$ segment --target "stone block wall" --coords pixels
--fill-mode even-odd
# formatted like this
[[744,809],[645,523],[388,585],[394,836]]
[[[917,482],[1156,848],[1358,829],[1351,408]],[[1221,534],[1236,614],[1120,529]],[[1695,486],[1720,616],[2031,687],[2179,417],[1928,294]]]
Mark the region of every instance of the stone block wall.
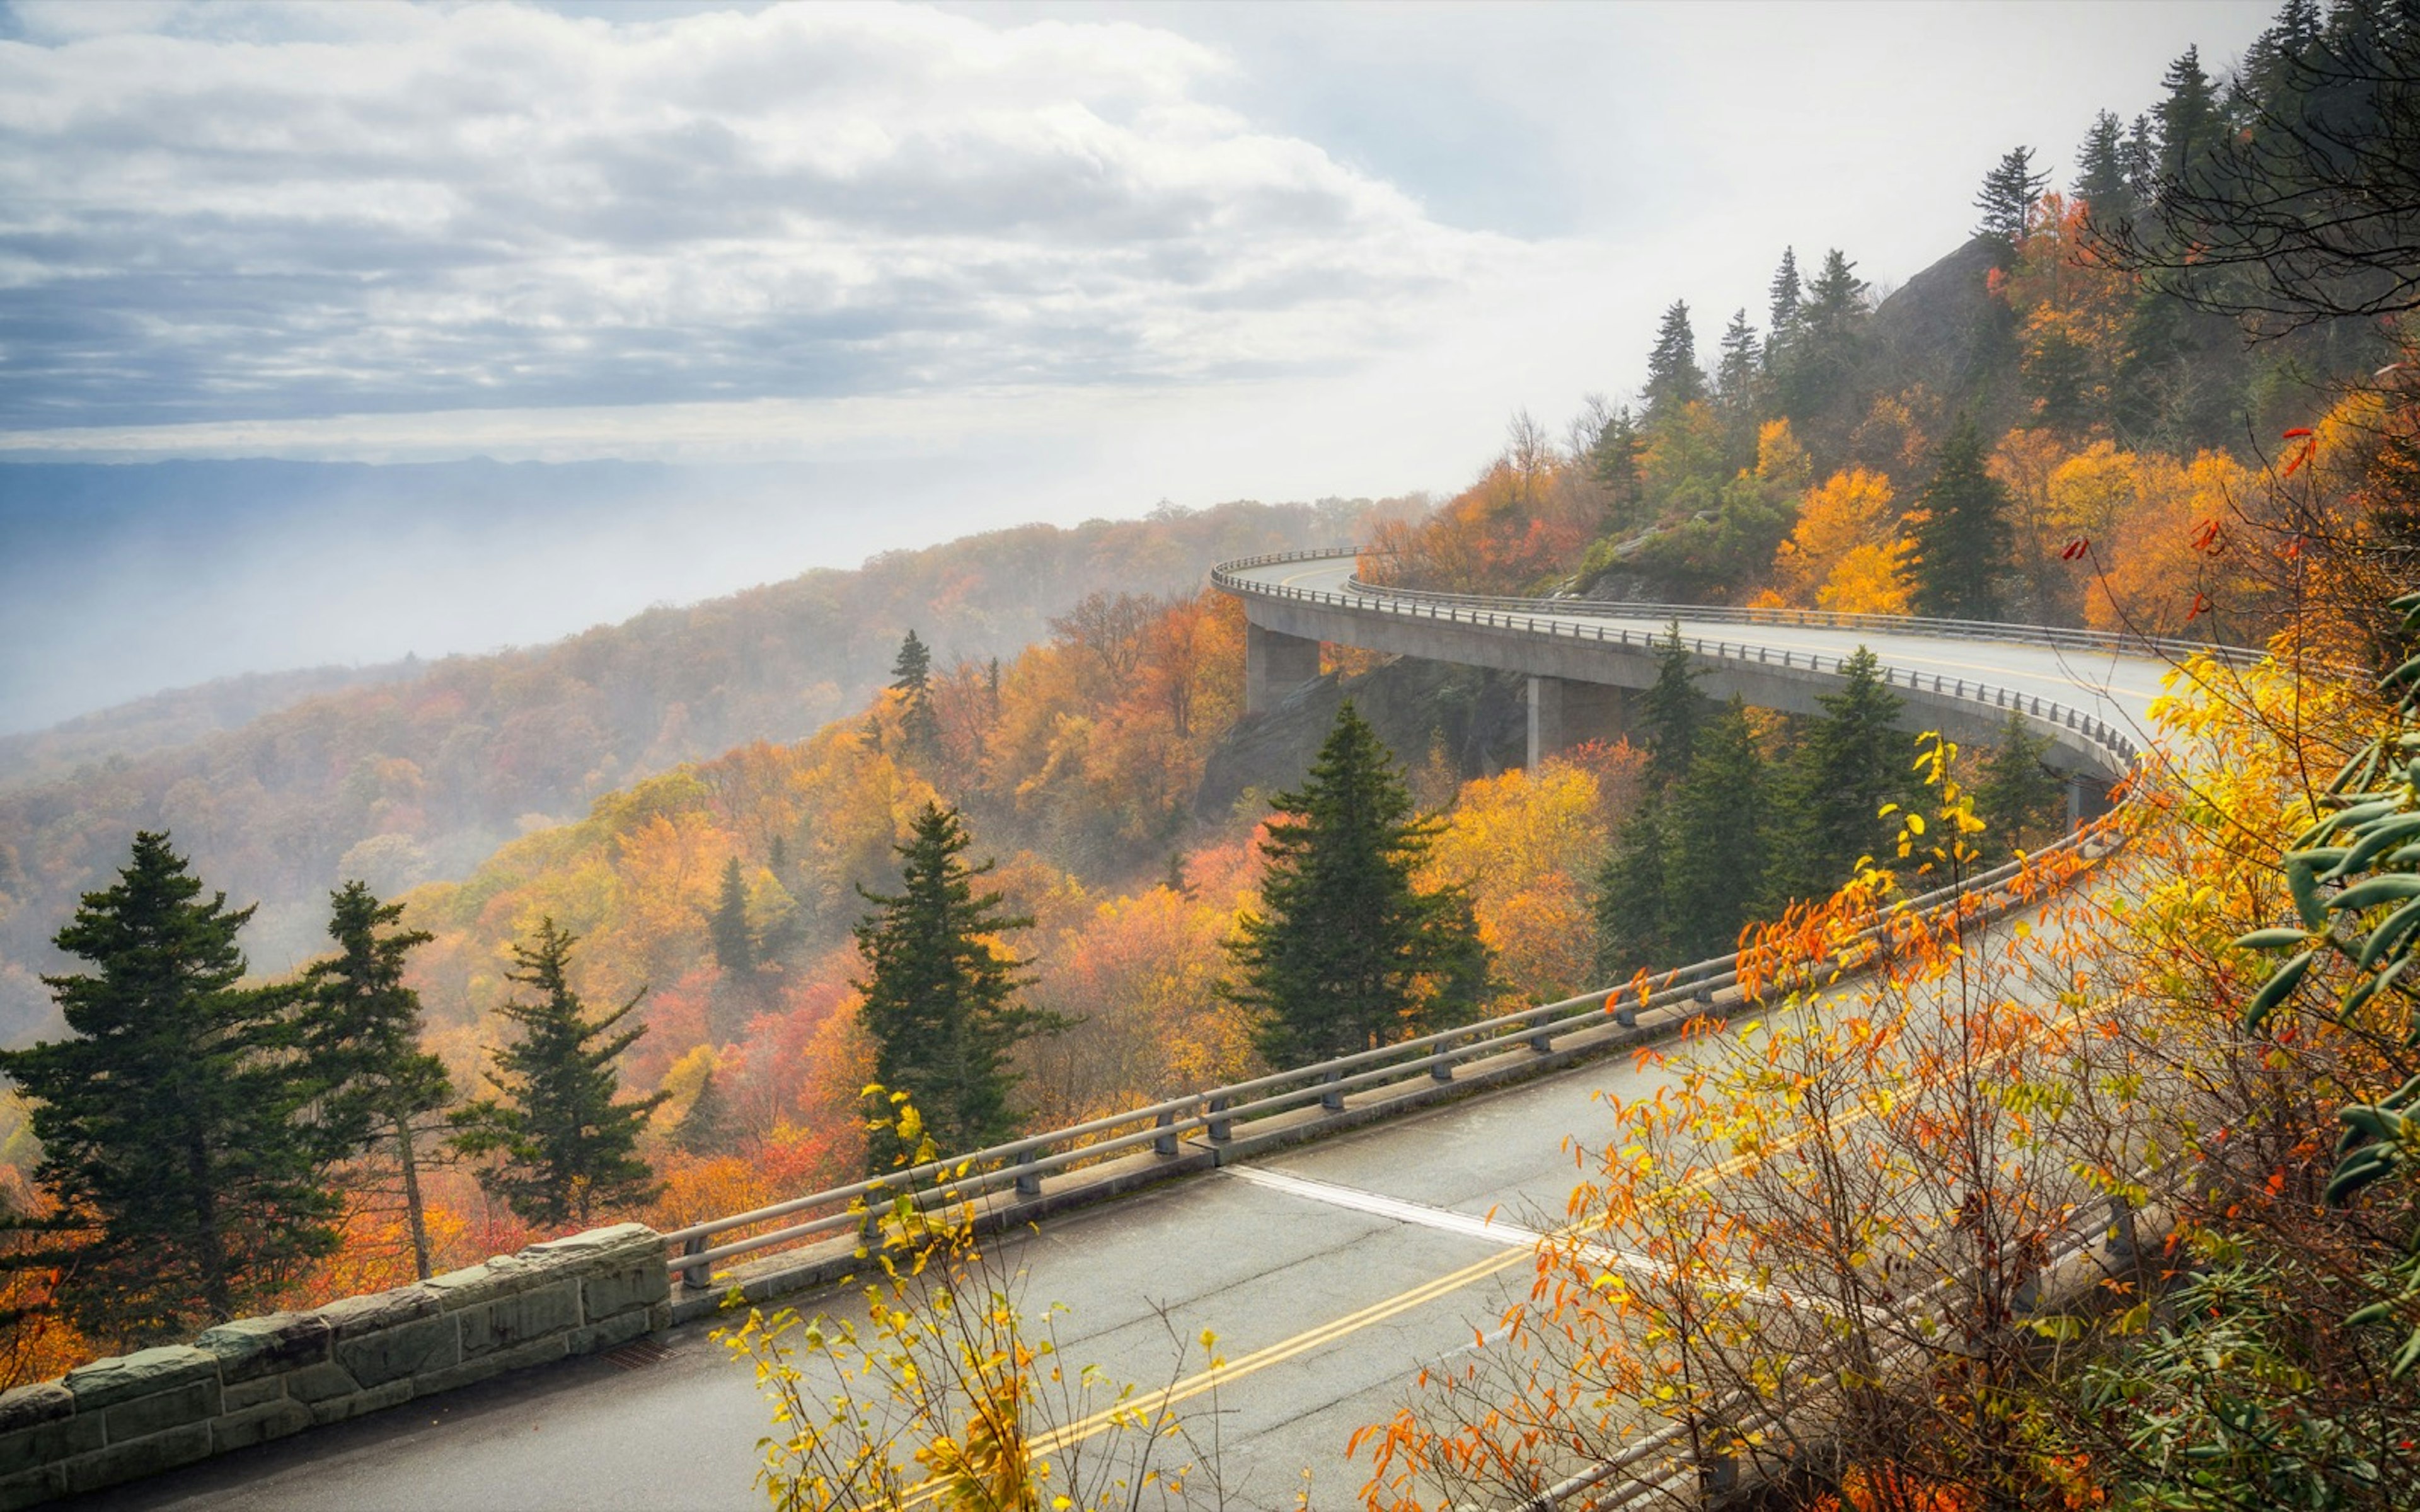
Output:
[[623,1224],[541,1244],[411,1286],[340,1301],[312,1311],[241,1319],[210,1329],[188,1345],[156,1348],[84,1365],[64,1378],[0,1394],[0,1510],[110,1486],[529,1366],[613,1348],[671,1325],[664,1243],[645,1226]]

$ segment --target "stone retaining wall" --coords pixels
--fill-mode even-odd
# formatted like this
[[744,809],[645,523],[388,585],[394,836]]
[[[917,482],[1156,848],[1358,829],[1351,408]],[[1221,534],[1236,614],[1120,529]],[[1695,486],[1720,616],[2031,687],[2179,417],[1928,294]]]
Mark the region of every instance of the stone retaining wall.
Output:
[[106,1487],[525,1367],[611,1349],[671,1325],[664,1243],[653,1229],[627,1223],[545,1243],[415,1285],[340,1301],[313,1311],[241,1319],[208,1330],[189,1345],[157,1348],[85,1365],[55,1380],[0,1395],[0,1510]]

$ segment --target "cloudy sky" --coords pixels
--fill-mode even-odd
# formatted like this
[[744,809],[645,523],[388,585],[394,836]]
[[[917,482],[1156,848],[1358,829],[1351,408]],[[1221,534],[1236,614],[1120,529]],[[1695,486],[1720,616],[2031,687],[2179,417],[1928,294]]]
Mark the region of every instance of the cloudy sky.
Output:
[[1732,307],[1757,307],[1780,250],[1841,246],[1881,287],[1905,279],[1963,239],[1975,182],[2006,147],[2032,144],[2061,175],[2095,108],[2144,109],[2168,59],[2192,41],[2223,65],[2264,24],[2262,3],[1552,6],[1073,5],[272,4],[16,0],[0,10],[0,460],[272,456],[380,461],[625,459],[800,467],[893,479],[917,508],[824,499],[849,528],[817,530],[828,558],[1009,520],[1139,513],[1156,503],[1451,490],[1487,460],[1515,408],[1558,426],[1588,393],[1633,386],[1658,311],[1686,298],[1708,345]]
[[[1756,294],[1782,244],[1842,245],[1879,281],[1904,279],[1961,237],[1973,183],[2003,147],[2027,142],[2062,162],[2097,105],[2144,106],[2167,58],[2192,40],[2224,60],[2259,28],[2266,4],[1540,7],[1056,6],[272,5],[17,1],[0,45],[0,442],[13,453],[526,456],[809,455],[867,441],[965,445],[1026,432],[1210,430],[1187,454],[1231,475],[1139,476],[1139,494],[1220,495],[1449,484],[1471,469],[1515,405],[1558,412],[1634,381],[1654,311],[1685,296],[1711,325]],[[1270,431],[1266,462],[1235,456],[1235,426]]]

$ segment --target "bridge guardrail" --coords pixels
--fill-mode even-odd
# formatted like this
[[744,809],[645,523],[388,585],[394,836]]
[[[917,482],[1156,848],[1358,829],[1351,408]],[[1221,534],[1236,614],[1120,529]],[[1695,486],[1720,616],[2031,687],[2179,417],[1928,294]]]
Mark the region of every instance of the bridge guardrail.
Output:
[[1367,583],[1357,575],[1347,579],[1345,594],[1248,581],[1234,575],[1249,568],[1301,561],[1355,559],[1366,553],[1343,548],[1321,548],[1265,554],[1223,563],[1212,570],[1213,583],[1227,592],[1339,603],[1340,607],[1386,609],[1347,595],[1493,610],[1537,610],[1542,603],[1551,603],[1555,613],[1629,619],[1690,619],[1721,623],[1922,634],[1950,639],[2001,640],[2056,647],[2118,652],[2148,652],[2168,658],[2203,653],[2234,664],[2259,660],[2267,653],[2252,648],[2168,638],[2009,623],[1777,608],[1636,603],[1574,597],[1550,599],[1456,594]]
[[[1650,650],[1664,644],[1663,633],[1627,627],[1590,626],[1482,607],[1453,595],[1433,595],[1401,609],[1374,604],[1332,591],[1252,582],[1232,577],[1232,570],[1276,562],[1335,558],[1345,552],[1311,550],[1279,554],[1222,564],[1213,579],[1225,591],[1372,611],[1505,630],[1551,640],[1582,640]],[[2022,714],[2041,724],[2071,730],[2102,751],[2113,775],[2131,767],[2142,750],[2131,735],[2096,716],[2054,701],[1970,679],[1925,673],[1884,664],[1885,684],[1988,708]],[[1830,654],[1686,637],[1682,643],[1699,656],[1745,665],[1837,673],[1847,658]],[[1982,627],[1984,622],[1952,622],[1862,616],[1901,631],[1961,624]],[[1535,609],[1537,600],[1509,600]],[[2242,648],[2227,648],[2245,656],[2260,656]],[[1556,601],[1556,614],[1565,613],[1562,601]],[[2042,630],[2041,634],[2092,634]]]
[[[916,1201],[980,1198],[1009,1189],[1021,1197],[1038,1197],[1044,1177],[1148,1147],[1161,1159],[1175,1159],[1186,1137],[1200,1134],[1215,1147],[1232,1140],[1236,1122],[1282,1115],[1315,1104],[1339,1113],[1348,1093],[1428,1080],[1450,1083],[1457,1066],[1520,1048],[1551,1055],[1557,1039],[1613,1023],[1638,1029],[1641,1015],[1659,1015],[1662,1026],[1684,1021],[1711,1004],[1714,994],[1738,984],[1744,957],[1735,952],[1610,988],[1233,1084],[1202,1090],[681,1228],[664,1236],[685,1292],[710,1289],[713,1266],[752,1253],[835,1236],[863,1225],[863,1209],[906,1194]],[[2105,854],[2101,829],[2085,827],[2024,858],[1899,903],[1838,947],[1824,964],[1844,971],[1861,964],[1893,919],[1978,898],[1986,916],[2023,902],[2025,869],[2047,856],[2078,850],[2088,862]],[[2133,765],[2141,749],[2126,733],[2057,702],[1952,679],[1979,705],[2020,710],[2034,718],[2075,732],[2117,772]],[[1841,660],[1800,653],[1794,664],[1818,671]],[[787,1218],[799,1219],[766,1232],[739,1234]],[[1512,617],[1478,610],[1492,624]]]

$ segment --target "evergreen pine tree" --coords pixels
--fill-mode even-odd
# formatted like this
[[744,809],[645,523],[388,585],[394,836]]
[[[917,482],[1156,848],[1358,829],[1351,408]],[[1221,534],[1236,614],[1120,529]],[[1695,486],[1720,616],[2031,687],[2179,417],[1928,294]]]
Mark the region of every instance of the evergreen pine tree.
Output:
[[890,687],[903,695],[900,717],[901,745],[911,755],[929,755],[939,744],[939,723],[930,701],[931,655],[912,627],[905,635],[893,665],[893,679]]
[[30,1125],[42,1149],[32,1178],[56,1202],[77,1254],[64,1308],[77,1328],[99,1339],[137,1343],[172,1338],[265,1306],[307,1261],[334,1250],[336,1201],[316,1179],[326,1138],[301,1116],[324,1085],[298,1062],[297,987],[247,988],[237,935],[254,911],[226,909],[223,892],[204,902],[201,886],[163,834],[141,832],[115,884],[88,895],[54,941],[60,951],[92,964],[85,975],[45,977],[72,1037],[0,1053],[0,1068],[28,1102]]
[[2161,147],[2155,123],[2149,113],[2138,113],[2129,130],[2122,154],[2130,195],[2138,206],[2150,195],[2156,186],[2161,162]]
[[1682,964],[1727,954],[1737,948],[1740,933],[1755,913],[1770,860],[1768,835],[1773,820],[1766,766],[1744,705],[1736,698],[1714,716],[1699,733],[1688,772],[1673,793],[1665,836],[1664,895],[1669,901],[1670,938]]
[[2136,207],[2126,160],[2123,124],[2114,113],[2104,110],[2098,113],[2078,153],[2078,175],[2072,190],[2101,224],[2110,225],[2133,214]]
[[1795,326],[1800,316],[1803,296],[1801,280],[1794,255],[1794,248],[1786,247],[1780,264],[1769,285],[1769,328],[1776,344]]
[[1668,625],[1667,636],[1657,643],[1657,678],[1641,698],[1641,715],[1646,733],[1650,782],[1659,789],[1678,780],[1688,770],[1697,736],[1708,711],[1707,700],[1695,687],[1699,673],[1685,644],[1681,640],[1677,620]]
[[1634,413],[1627,405],[1617,408],[1607,416],[1589,454],[1590,474],[1607,490],[1607,517],[1614,529],[1626,529],[1649,522],[1644,517],[1645,501],[1641,462],[1647,442]]
[[698,1090],[673,1134],[674,1144],[684,1152],[696,1155],[713,1154],[726,1149],[731,1139],[729,1109],[714,1073],[710,1070],[701,1082]]
[[1233,974],[1223,994],[1257,1013],[1256,1043],[1271,1066],[1295,1065],[1367,1048],[1450,1022],[1474,1009],[1484,995],[1487,954],[1476,933],[1468,897],[1456,886],[1423,894],[1413,882],[1437,825],[1416,815],[1410,794],[1382,742],[1347,700],[1301,789],[1279,795],[1261,852],[1266,862],[1259,912],[1245,913],[1227,947]]
[[2048,736],[2037,733],[2022,717],[2011,713],[1999,747],[1986,758],[1974,794],[1975,809],[1987,825],[1981,844],[1987,859],[1996,862],[2057,836],[2066,826],[2065,782],[2046,762],[2053,746]]
[[739,859],[735,856],[727,859],[715,907],[709,920],[709,935],[718,966],[727,979],[743,980],[754,972],[757,966],[757,943],[747,916],[747,889]]
[[1683,408],[1706,396],[1706,381],[1697,359],[1695,339],[1686,302],[1675,301],[1665,313],[1648,360],[1647,378],[1641,392],[1649,425],[1669,419]]
[[515,943],[508,980],[535,992],[535,1000],[515,998],[499,1011],[521,1031],[513,1043],[491,1049],[489,1080],[505,1099],[474,1102],[458,1114],[455,1144],[464,1154],[502,1156],[479,1174],[480,1182],[529,1222],[551,1227],[574,1220],[584,1227],[597,1210],[645,1201],[655,1191],[651,1169],[634,1149],[650,1116],[671,1094],[663,1091],[633,1102],[617,1102],[616,1057],[645,1032],[643,1026],[616,1032],[615,1026],[635,1009],[644,990],[595,1021],[567,980],[568,957],[576,938],[543,917],[533,943]]
[[431,1273],[432,1255],[420,1180],[422,1122],[452,1102],[453,1088],[442,1060],[420,1049],[422,1004],[404,978],[409,953],[433,937],[423,930],[397,930],[403,905],[382,903],[357,880],[333,893],[329,932],[338,954],[313,964],[302,974],[311,1003],[305,1021],[304,1064],[316,1067],[329,1089],[322,1098],[323,1130],[332,1136],[332,1154],[341,1159],[381,1146],[395,1152],[417,1273],[424,1280]]
[[1736,311],[1722,338],[1716,374],[1716,390],[1729,404],[1741,405],[1750,399],[1755,377],[1761,365],[1761,346],[1756,330],[1747,320],[1745,307]]
[[2022,243],[2026,233],[2028,219],[2049,179],[2049,174],[2032,169],[2033,149],[2022,147],[2009,150],[1986,176],[1974,203],[1981,215],[1975,235],[1995,239],[2013,249]]
[[1940,449],[1935,472],[1909,520],[1916,548],[1912,562],[1915,609],[1922,615],[1991,621],[2000,613],[1999,580],[2010,559],[2007,489],[1986,470],[1984,445],[1971,416],[1961,416]]
[[[1016,1079],[1007,1059],[1014,1043],[1044,1026],[1039,1016],[1015,1000],[1026,964],[991,942],[1033,921],[1003,913],[1001,893],[974,891],[974,882],[991,872],[992,861],[970,867],[960,857],[972,841],[957,811],[928,802],[913,820],[909,841],[897,847],[904,880],[896,896],[858,889],[876,907],[854,930],[870,975],[855,984],[863,995],[862,1020],[875,1043],[876,1083],[911,1100],[939,1148],[958,1154],[997,1143],[1015,1133],[1008,1099]],[[889,1169],[894,1150],[872,1151],[876,1169]]]
[[1664,867],[1669,843],[1667,835],[1668,803],[1660,790],[1651,790],[1626,819],[1596,878],[1594,968],[1596,986],[1619,986],[1643,969],[1682,964],[1673,938],[1672,913],[1667,892]]
[[1829,249],[1799,315],[1801,322],[1815,331],[1837,337],[1849,333],[1866,313],[1865,299],[1869,285],[1854,276],[1854,265],[1839,248]]
[[1824,714],[1807,724],[1782,783],[1782,833],[1776,850],[1771,894],[1777,898],[1810,900],[1824,898],[1845,881],[1860,856],[1885,856],[1898,822],[1878,817],[1884,805],[1909,803],[1916,795],[1910,774],[1910,739],[1895,727],[1903,704],[1882,679],[1879,660],[1862,646],[1842,665],[1843,682],[1837,691],[1820,696]]
[[2200,163],[2217,147],[2225,130],[2214,85],[2199,63],[2197,46],[2191,46],[2170,65],[2161,83],[2167,93],[2156,107],[2161,152],[2159,168],[2169,178],[2179,177]]

